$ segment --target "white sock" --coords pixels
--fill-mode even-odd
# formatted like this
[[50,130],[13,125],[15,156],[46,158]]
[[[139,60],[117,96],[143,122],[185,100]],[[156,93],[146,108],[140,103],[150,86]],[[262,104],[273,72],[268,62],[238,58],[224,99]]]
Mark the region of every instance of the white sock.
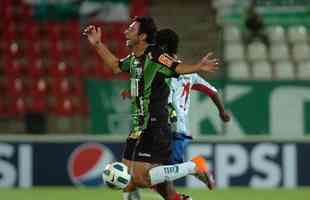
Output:
[[129,194],[131,193],[127,192],[123,192],[123,200],[129,200]]
[[135,190],[131,192],[123,192],[123,200],[140,200],[141,198],[140,199],[140,194],[138,189]]
[[195,168],[196,166],[194,162],[190,161],[184,163],[172,165],[165,165],[152,168],[149,172],[151,183],[152,186],[157,184],[162,183],[166,181],[173,181],[177,179],[181,178],[187,175],[195,173]]

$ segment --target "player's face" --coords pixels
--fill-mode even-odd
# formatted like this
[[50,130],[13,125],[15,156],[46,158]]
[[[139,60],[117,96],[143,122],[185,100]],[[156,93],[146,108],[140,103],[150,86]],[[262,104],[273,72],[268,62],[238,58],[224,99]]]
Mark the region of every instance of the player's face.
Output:
[[134,22],[131,23],[125,31],[124,34],[125,34],[126,42],[126,46],[131,48],[137,44],[138,44],[139,40],[139,24],[140,26],[139,22],[134,21]]

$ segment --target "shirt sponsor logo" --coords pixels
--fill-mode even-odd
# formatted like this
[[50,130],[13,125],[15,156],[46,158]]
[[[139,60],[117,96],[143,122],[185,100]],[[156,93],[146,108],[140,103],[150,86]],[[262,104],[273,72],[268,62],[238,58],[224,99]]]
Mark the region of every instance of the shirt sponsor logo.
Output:
[[161,54],[158,60],[159,60],[160,63],[165,65],[169,67],[171,67],[174,62],[176,62],[176,60],[171,57],[167,54],[165,53],[166,54]]
[[139,151],[138,156],[145,157],[151,157],[151,154],[146,153],[142,153],[140,152]]

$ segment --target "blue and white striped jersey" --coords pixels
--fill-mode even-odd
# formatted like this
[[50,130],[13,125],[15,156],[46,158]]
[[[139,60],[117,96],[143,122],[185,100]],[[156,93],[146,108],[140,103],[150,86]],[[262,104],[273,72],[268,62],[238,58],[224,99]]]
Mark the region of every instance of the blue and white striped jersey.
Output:
[[197,74],[187,74],[185,75],[181,75],[177,78],[171,78],[170,83],[170,93],[169,97],[168,102],[171,103],[176,111],[177,117],[177,121],[172,124],[172,128],[173,132],[182,133],[186,135],[192,137],[188,130],[188,113],[190,105],[190,93],[191,89],[197,90],[202,92],[210,96],[214,95],[218,90]]

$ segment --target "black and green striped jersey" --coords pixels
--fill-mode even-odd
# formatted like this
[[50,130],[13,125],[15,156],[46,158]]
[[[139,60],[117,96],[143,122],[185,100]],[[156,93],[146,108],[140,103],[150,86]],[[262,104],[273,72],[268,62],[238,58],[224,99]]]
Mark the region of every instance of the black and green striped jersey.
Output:
[[132,108],[131,112],[132,118],[132,130],[136,131],[145,129],[149,127],[150,123],[159,125],[163,123],[167,123],[168,117],[167,105],[169,93],[169,88],[165,80],[168,77],[176,77],[175,67],[177,66],[178,62],[166,54],[165,55],[159,47],[150,45],[142,56],[137,57],[132,54],[123,59],[121,59],[119,65],[121,70],[130,74],[130,91],[132,99]]

